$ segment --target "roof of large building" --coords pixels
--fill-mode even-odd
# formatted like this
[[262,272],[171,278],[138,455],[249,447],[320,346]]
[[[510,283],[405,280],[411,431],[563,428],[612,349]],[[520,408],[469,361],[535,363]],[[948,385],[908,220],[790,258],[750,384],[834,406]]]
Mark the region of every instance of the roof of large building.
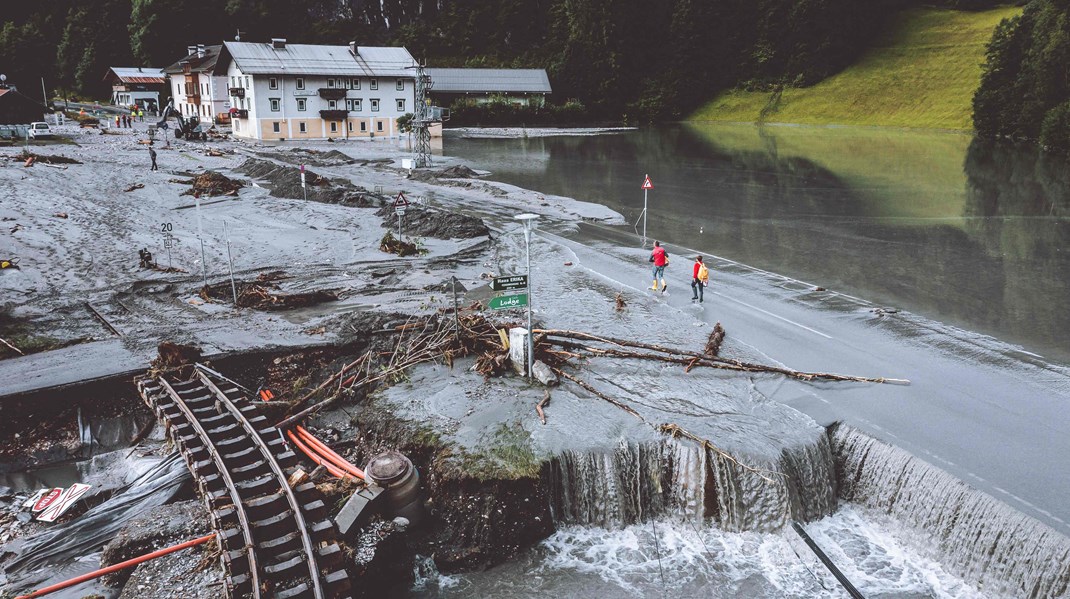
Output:
[[262,75],[325,75],[377,77],[415,77],[415,60],[404,47],[375,47],[293,44],[286,43],[278,47],[271,43],[225,42],[224,65],[232,59],[243,73]]
[[111,67],[103,79],[115,78],[125,83],[152,84],[161,84],[165,83],[166,73],[161,69],[146,67]]
[[432,82],[431,93],[551,93],[552,90],[545,69],[500,69],[478,68],[427,68]]
[[192,72],[207,72],[211,73],[214,69],[220,54],[221,45],[210,45],[204,47],[204,55],[199,57],[197,51],[192,52],[182,59],[163,69],[163,72],[169,74],[179,74],[184,72],[184,64],[188,62]]

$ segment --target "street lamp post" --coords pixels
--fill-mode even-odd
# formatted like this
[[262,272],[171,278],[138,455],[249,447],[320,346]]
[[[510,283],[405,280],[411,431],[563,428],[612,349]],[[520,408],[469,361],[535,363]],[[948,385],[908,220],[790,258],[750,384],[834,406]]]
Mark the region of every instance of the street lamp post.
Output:
[[527,328],[528,332],[527,337],[528,346],[527,357],[527,373],[529,380],[533,375],[533,342],[532,319],[532,305],[533,301],[530,259],[530,246],[531,234],[538,216],[534,214],[526,213],[515,216],[514,218],[521,221],[524,226],[525,247],[526,251],[527,281],[527,293],[528,297],[527,308]]

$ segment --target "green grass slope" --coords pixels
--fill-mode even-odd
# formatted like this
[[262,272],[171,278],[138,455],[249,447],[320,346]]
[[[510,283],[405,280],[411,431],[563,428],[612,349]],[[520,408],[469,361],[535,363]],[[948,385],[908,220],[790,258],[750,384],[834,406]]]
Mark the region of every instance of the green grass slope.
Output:
[[925,8],[908,10],[899,15],[886,34],[851,67],[811,87],[784,90],[779,98],[767,92],[728,91],[699,109],[688,121],[755,122],[924,128],[972,130],[972,97],[979,84],[986,45],[999,21],[1021,12],[1020,7],[1005,7],[981,12],[970,12]]

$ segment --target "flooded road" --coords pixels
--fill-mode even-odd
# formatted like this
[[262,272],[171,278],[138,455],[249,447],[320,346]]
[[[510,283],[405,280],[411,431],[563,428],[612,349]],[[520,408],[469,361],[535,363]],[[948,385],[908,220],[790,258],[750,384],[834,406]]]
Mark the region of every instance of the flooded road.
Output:
[[1070,361],[1070,348],[1059,333],[1070,326],[1070,313],[1062,305],[1070,294],[1070,173],[1065,166],[1029,151],[989,147],[961,134],[783,127],[715,125],[673,127],[588,137],[532,137],[516,139],[444,139],[444,152],[493,173],[490,178],[547,193],[603,203],[636,224],[643,206],[642,174],[649,173],[656,188],[650,193],[649,236],[710,253],[1022,345],[1026,350],[1064,362]]

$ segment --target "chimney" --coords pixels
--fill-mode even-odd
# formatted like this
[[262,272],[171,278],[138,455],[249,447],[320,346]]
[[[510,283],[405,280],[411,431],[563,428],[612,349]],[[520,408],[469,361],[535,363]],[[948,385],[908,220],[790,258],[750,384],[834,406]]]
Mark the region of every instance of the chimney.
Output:
[[286,48],[286,38],[272,38],[271,42],[272,48],[277,50]]
[[197,51],[197,46],[195,45],[188,45],[187,48],[187,56],[195,54]]
[[197,57],[200,58],[204,58],[205,54],[205,45],[203,44],[198,44],[196,47]]
[[358,54],[357,46],[355,41],[351,41],[350,43],[349,41],[349,48],[352,55],[357,56]]

